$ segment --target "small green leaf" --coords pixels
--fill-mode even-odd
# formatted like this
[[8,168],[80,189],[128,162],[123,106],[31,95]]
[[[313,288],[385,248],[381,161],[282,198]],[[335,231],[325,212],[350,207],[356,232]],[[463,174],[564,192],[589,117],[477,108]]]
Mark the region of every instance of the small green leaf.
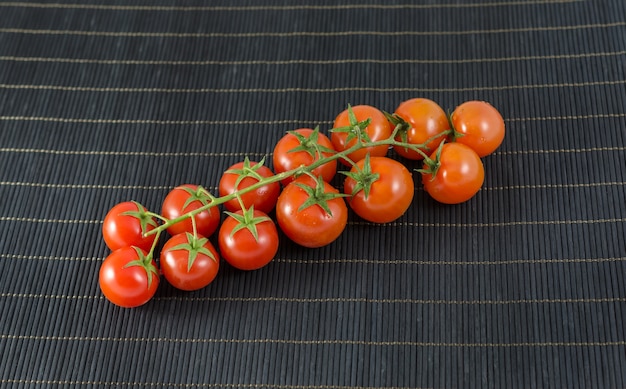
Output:
[[371,166],[370,155],[371,154],[367,153],[364,160],[362,169],[355,165],[356,172],[341,172],[345,175],[353,179],[356,183],[350,196],[354,196],[361,191],[363,191],[365,199],[368,198],[370,193],[372,184],[380,178],[380,174],[372,172]]
[[371,122],[371,117],[359,122],[350,104],[348,104],[347,113],[348,115],[349,125],[347,126],[335,128],[330,130],[332,132],[339,132],[348,133],[345,141],[347,143],[356,137],[359,142],[371,142],[369,136],[365,130]]
[[148,231],[148,227],[149,225],[156,228],[158,225],[156,221],[143,205],[135,201],[131,201],[137,206],[137,211],[130,211],[122,212],[121,215],[130,216],[135,218],[139,221],[142,233],[144,236]]
[[188,186],[185,185],[178,188],[186,191],[189,195],[183,206],[183,210],[188,206],[195,201],[199,201],[203,207],[204,206],[207,205],[215,200],[214,196],[211,195],[208,190],[201,186],[198,186],[195,190]]
[[299,187],[307,193],[308,197],[306,201],[298,208],[298,213],[312,206],[316,205],[323,209],[329,216],[332,216],[332,212],[327,202],[335,198],[346,197],[348,195],[341,193],[333,193],[325,191],[325,182],[321,177],[315,178],[316,186],[312,187],[301,183],[295,183],[295,185]]
[[126,268],[137,266],[142,268],[146,271],[147,279],[148,288],[152,285],[154,275],[158,276],[158,271],[154,265],[152,260],[152,256],[149,254],[146,256],[140,248],[132,246],[137,253],[138,259],[129,262],[123,267]]
[[252,205],[250,208],[244,211],[241,211],[242,214],[225,211],[226,214],[231,217],[236,221],[237,221],[237,225],[231,230],[230,237],[234,236],[234,234],[243,229],[248,229],[258,243],[258,233],[257,224],[268,221],[273,222],[268,216],[254,216],[254,208]]
[[208,238],[203,237],[199,238],[188,232],[186,234],[187,242],[179,244],[168,249],[172,251],[179,250],[183,250],[188,252],[188,256],[187,271],[190,271],[198,255],[199,254],[203,254],[209,257],[216,262],[216,259],[212,252],[203,246],[208,242]]

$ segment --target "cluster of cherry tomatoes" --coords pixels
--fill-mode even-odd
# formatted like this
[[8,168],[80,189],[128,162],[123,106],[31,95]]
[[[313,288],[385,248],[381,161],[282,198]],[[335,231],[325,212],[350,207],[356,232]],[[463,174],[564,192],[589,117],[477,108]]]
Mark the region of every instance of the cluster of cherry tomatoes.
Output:
[[[222,258],[236,269],[253,270],[266,266],[274,257],[279,245],[279,229],[291,240],[300,245],[313,248],[326,245],[337,239],[346,227],[349,207],[360,217],[373,223],[388,223],[402,216],[413,201],[415,187],[412,173],[400,162],[403,158],[422,161],[423,167],[417,171],[421,176],[425,191],[439,202],[453,204],[467,201],[479,191],[484,179],[484,170],[481,158],[490,154],[502,143],[505,131],[503,118],[493,106],[481,101],[464,102],[449,115],[436,103],[424,97],[403,101],[392,114],[367,105],[350,106],[338,115],[328,136],[316,129],[303,128],[288,132],[276,143],[273,154],[273,172],[263,160],[256,162],[246,159],[228,168],[220,179],[218,197],[199,185],[185,184],[171,190],[162,203],[160,213],[153,213],[135,201],[120,202],[108,212],[103,222],[103,239],[112,252],[102,263],[99,276],[100,288],[107,299],[121,307],[134,307],[147,303],[156,292],[161,274],[173,287],[189,291],[204,288],[216,278]],[[334,188],[331,183],[338,172],[345,175],[342,188]],[[165,230],[170,237],[158,251],[159,238]],[[387,156],[391,147],[399,157],[394,159]],[[217,247],[208,239],[216,234]],[[220,207],[227,214],[222,221]]]

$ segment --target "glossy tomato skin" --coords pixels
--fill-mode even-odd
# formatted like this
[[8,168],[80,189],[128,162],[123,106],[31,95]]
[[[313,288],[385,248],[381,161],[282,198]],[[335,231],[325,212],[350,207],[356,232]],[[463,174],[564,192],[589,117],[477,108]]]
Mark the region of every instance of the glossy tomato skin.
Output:
[[[411,173],[404,165],[397,161],[386,157],[371,157],[369,162],[371,167],[371,173],[379,175],[378,179],[371,184],[367,197],[363,189],[348,199],[348,204],[357,215],[366,220],[376,223],[387,223],[395,220],[404,214],[411,204],[414,196],[414,181]],[[357,181],[348,175],[344,182],[344,193],[351,195],[357,185]],[[358,168],[363,171],[365,160],[361,160],[357,164]],[[357,173],[357,168],[353,167],[350,173]]]
[[[143,267],[135,265],[133,266],[128,266],[130,262],[136,261],[140,259],[136,247],[125,247],[114,251],[103,261],[99,273],[99,285],[102,292],[109,301],[116,305],[126,308],[131,308],[140,306],[148,302],[155,294],[159,284],[159,277],[157,273],[152,273],[151,282],[149,282],[147,270]],[[156,269],[156,264],[153,259],[150,264]],[[139,249],[144,257],[148,254],[143,250]]]
[[[386,139],[390,137],[392,132],[392,126],[383,113],[377,108],[367,105],[358,105],[351,108],[356,118],[357,122],[361,122],[370,119],[370,124],[366,127],[364,132],[369,138],[373,142]],[[362,148],[348,155],[349,159],[355,163],[365,158],[365,155],[369,153],[373,157],[382,157],[386,155],[388,151],[388,145]],[[330,138],[335,150],[339,152],[343,151],[357,144],[358,138],[353,138],[348,141],[348,133],[344,132],[332,132]],[[333,129],[351,126],[347,108],[334,119]],[[352,166],[349,162],[342,158],[340,161],[347,166]]]
[[[484,181],[484,168],[480,157],[470,148],[464,144],[456,143],[448,143],[443,145],[440,156],[440,165],[433,179],[433,174],[422,174],[422,180],[425,190],[434,199],[439,202],[447,204],[456,204],[464,202],[472,198],[480,189]],[[435,161],[437,152],[435,152],[429,157]],[[428,169],[425,163],[424,169]]]
[[[197,252],[192,264],[189,268],[189,259],[192,249],[188,248],[180,248],[192,243],[190,238],[194,236],[187,233],[181,233],[171,237],[164,245],[161,251],[160,258],[160,264],[163,275],[171,285],[178,289],[186,291],[191,291],[198,290],[207,286],[215,279],[218,273],[220,257],[218,252],[207,239],[201,247],[211,253],[212,257],[203,252]],[[197,239],[204,239],[201,235]]]
[[[347,221],[347,207],[343,198],[335,198],[326,202],[332,215],[328,214],[321,206],[315,205],[299,210],[300,206],[306,202],[309,197],[308,193],[296,184],[306,185],[312,188],[316,186],[315,180],[308,176],[301,176],[284,188],[278,200],[276,210],[276,218],[281,229],[289,239],[302,246],[312,248],[321,247],[329,244],[338,238],[345,228]],[[338,193],[338,191],[329,184],[324,182],[324,193]]]
[[[161,215],[168,219],[174,219],[184,214],[197,209],[210,202],[205,190],[197,185],[189,184],[185,184],[177,187],[170,191],[163,201]],[[211,236],[218,228],[221,218],[220,212],[218,207],[212,207],[207,210],[201,212],[194,216],[198,235]],[[180,222],[174,224],[167,228],[168,233],[173,236],[181,233],[188,232],[193,233],[193,225],[190,217]],[[192,201],[185,206],[186,202],[195,194],[197,194],[198,199]]]
[[473,149],[481,158],[494,152],[501,144],[505,136],[505,123],[499,111],[489,103],[481,101],[468,101],[458,106],[451,115],[451,120],[454,128],[457,133],[462,134],[462,136],[455,137],[455,141],[466,145]]
[[111,250],[115,250],[126,247],[133,246],[137,246],[146,251],[150,250],[155,239],[156,235],[144,237],[142,233],[150,231],[157,226],[156,220],[152,217],[148,217],[144,223],[144,227],[142,227],[141,216],[136,213],[147,212],[140,204],[130,201],[126,201],[118,204],[112,207],[103,220],[102,232],[105,243]]
[[[320,158],[316,155],[314,157],[306,151],[300,151],[290,152],[302,144],[295,135],[288,133],[276,143],[273,153],[273,162],[274,170],[277,174],[297,168],[303,165],[308,166]],[[322,176],[326,182],[330,182],[335,176],[337,169],[337,160],[332,160],[313,170],[312,173],[316,176]],[[330,150],[334,150],[332,143],[326,135],[318,132],[318,136],[317,143],[322,146]],[[294,131],[306,138],[310,138],[314,131],[313,129],[303,128]],[[290,183],[295,178],[292,176],[282,180],[283,185]],[[327,152],[322,152],[323,157],[327,157],[332,154]]]
[[[271,212],[274,208],[278,197],[280,193],[280,184],[277,182],[265,184],[258,189],[239,195],[246,209],[254,205],[254,209],[267,213]],[[244,166],[244,162],[240,162],[231,166],[222,176],[219,183],[219,196],[225,196],[258,183],[257,179],[253,177],[244,177],[236,188],[236,182],[241,175],[227,172],[232,171],[241,170]],[[241,209],[241,205],[237,199],[233,199],[224,203],[224,207],[230,212],[234,212]],[[257,174],[267,179],[275,174],[267,166],[261,166],[255,169]],[[258,164],[255,162],[250,162],[252,167]]]
[[[405,121],[409,126],[406,133],[408,143],[415,144],[421,144],[433,138],[428,144],[426,149],[422,149],[427,155],[436,150],[440,143],[447,139],[447,135],[440,137],[435,137],[439,134],[450,129],[449,120],[444,110],[435,102],[429,99],[423,98],[414,98],[402,102],[397,108],[394,113]],[[420,160],[424,158],[419,152],[402,147],[394,146],[394,150],[400,155],[405,158],[413,160]],[[394,139],[401,141],[401,136],[399,135]]]
[[[256,224],[258,239],[255,238],[251,231],[247,228],[242,228],[232,233],[239,223],[234,217],[228,216],[223,222],[218,235],[218,243],[223,258],[232,266],[238,269],[247,271],[260,269],[270,263],[274,258],[279,246],[279,238],[277,229],[273,221],[269,219]],[[268,217],[264,212],[254,210],[254,217]],[[243,215],[243,211],[234,212],[238,215]]]

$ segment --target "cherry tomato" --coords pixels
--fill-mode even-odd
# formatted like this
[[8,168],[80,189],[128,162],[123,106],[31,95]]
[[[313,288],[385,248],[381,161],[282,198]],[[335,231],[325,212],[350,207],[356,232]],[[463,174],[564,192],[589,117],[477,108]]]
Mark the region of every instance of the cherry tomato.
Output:
[[101,266],[99,274],[99,285],[102,292],[109,301],[121,307],[130,308],[142,305],[149,301],[155,295],[159,282],[159,277],[155,261],[147,256],[147,252],[137,247],[125,247],[114,251],[105,259]]
[[474,196],[480,189],[484,181],[484,168],[480,157],[470,148],[464,144],[456,143],[445,143],[440,150],[435,151],[429,158],[437,165],[430,167],[428,161],[424,163],[424,171],[432,171],[430,173],[422,171],[422,180],[425,190],[433,198],[441,203],[452,204],[460,203],[468,200]]
[[[450,129],[449,121],[445,112],[438,104],[431,100],[424,98],[414,98],[402,102],[396,109],[391,119],[392,124],[396,125],[400,124],[402,127],[395,139],[406,143],[415,144],[422,144],[426,143],[427,147],[419,149],[428,155],[438,148],[440,143],[446,139],[447,135],[441,136],[437,136]],[[413,150],[404,147],[394,146],[394,150],[400,155],[408,159],[417,160],[423,159],[423,155]]]
[[112,250],[116,250],[125,247],[136,246],[146,251],[150,250],[157,234],[145,237],[145,233],[157,227],[157,222],[141,204],[133,201],[127,201],[115,205],[107,214],[104,219],[102,230],[104,240],[107,246]]
[[[177,187],[170,191],[163,201],[161,215],[168,219],[174,219],[186,213],[190,212],[210,203],[212,201],[212,197],[208,191],[202,187],[197,185],[186,184]],[[208,237],[212,235],[218,228],[221,217],[218,207],[212,207],[195,215],[196,230],[197,234]],[[170,226],[167,230],[171,236],[186,232],[193,233],[193,223],[190,217]]]
[[264,212],[249,209],[245,212],[240,210],[229,215],[222,224],[218,236],[218,244],[223,257],[231,266],[241,270],[254,270],[262,268],[272,261],[278,249],[279,243],[278,232],[274,223]]
[[[257,183],[260,179],[272,177],[274,175],[272,171],[261,163],[251,162],[247,159],[243,162],[240,162],[231,166],[222,176],[219,183],[219,196],[225,196],[231,194],[238,190],[246,188]],[[267,213],[271,212],[275,206],[278,197],[280,193],[280,185],[277,181],[262,186],[252,191],[239,195],[246,209],[254,205],[254,209]],[[229,212],[234,212],[241,209],[241,205],[237,199],[233,199],[223,204]]]
[[315,180],[309,176],[303,176],[298,178],[283,189],[276,206],[276,218],[281,229],[291,240],[300,245],[312,248],[324,246],[338,238],[345,228],[347,221],[347,206],[338,191],[329,184],[320,179]]
[[215,278],[219,269],[219,254],[207,238],[200,236],[194,237],[194,235],[186,232],[175,235],[168,240],[163,247],[160,256],[160,263],[163,276],[168,280],[171,285],[180,290],[191,291],[200,289],[210,284]]
[[451,115],[451,119],[455,132],[455,141],[466,145],[473,149],[481,158],[492,153],[499,147],[503,140],[505,135],[505,123],[499,111],[487,102],[479,101],[468,101],[458,106]]
[[[374,107],[367,105],[357,105],[359,106],[350,107],[339,114],[335,119],[330,139],[336,151],[340,152],[356,145],[359,140],[373,142],[389,138],[392,132],[392,128],[384,113]],[[383,145],[379,146],[362,148],[349,154],[348,157],[351,161],[356,162],[362,160],[368,154],[373,157],[381,157],[386,155],[388,150],[388,145]],[[347,166],[352,166],[349,162],[342,158],[340,161]]]
[[[278,141],[274,149],[273,156],[273,163],[275,172],[280,173],[294,169],[303,165],[308,166],[319,159],[320,155],[327,157],[335,153],[333,146],[329,138],[317,129],[298,129],[289,132]],[[337,166],[336,160],[332,160],[320,166],[311,172],[316,176],[322,176],[326,182],[331,181],[336,174]],[[292,176],[283,180],[282,182],[285,186],[295,178]]]
[[397,219],[404,214],[412,202],[414,194],[414,183],[411,172],[400,162],[386,157],[368,157],[358,162],[347,174],[344,184],[344,193],[351,195],[348,203],[355,213],[366,220],[377,223],[386,223]]

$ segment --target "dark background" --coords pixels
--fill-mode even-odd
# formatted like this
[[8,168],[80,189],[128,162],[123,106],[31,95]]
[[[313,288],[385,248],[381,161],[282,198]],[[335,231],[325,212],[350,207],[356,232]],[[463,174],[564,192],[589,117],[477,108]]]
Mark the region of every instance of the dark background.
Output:
[[[0,387],[50,387],[255,388],[298,389],[407,388],[624,388],[626,384],[626,228],[626,4],[623,0],[321,1],[123,1],[103,0],[44,2],[0,2]],[[498,152],[484,159],[487,180],[477,196],[465,204],[444,207],[429,199],[418,183],[413,206],[401,219],[388,225],[371,225],[351,215],[347,230],[334,244],[318,249],[303,249],[283,238],[276,260],[260,271],[238,272],[223,263],[216,282],[194,293],[177,292],[164,280],[154,300],[137,309],[119,309],[104,299],[98,287],[98,270],[108,251],[100,236],[101,220],[114,203],[134,199],[156,212],[168,190],[182,183],[200,183],[215,192],[220,175],[228,166],[243,159],[270,156],[275,142],[288,130],[319,125],[324,133],[347,104],[368,104],[389,111],[411,97],[428,97],[449,110],[469,99],[487,100],[501,111],[508,133]]]

